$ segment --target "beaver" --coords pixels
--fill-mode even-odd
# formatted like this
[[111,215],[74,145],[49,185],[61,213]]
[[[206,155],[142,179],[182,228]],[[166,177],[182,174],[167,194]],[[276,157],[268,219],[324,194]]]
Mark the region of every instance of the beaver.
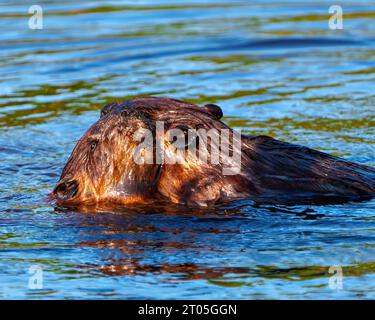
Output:
[[[340,203],[352,200],[367,200],[375,195],[375,168],[358,164],[306,147],[277,140],[267,136],[238,135],[221,120],[223,113],[219,106],[211,104],[201,107],[185,101],[170,98],[152,97],[138,97],[133,99],[108,104],[101,109],[100,119],[89,128],[75,146],[62,172],[60,179],[51,194],[56,201],[65,204],[84,204],[109,203],[126,205],[151,203],[161,200],[183,205],[208,206],[241,199],[249,199],[257,203],[290,204],[311,204]],[[222,152],[222,138],[215,138],[226,130],[227,134],[229,153]],[[218,132],[204,138],[199,132],[212,129]],[[226,173],[223,167],[229,165],[233,170]],[[171,136],[166,132],[176,130],[177,134]],[[149,141],[146,148],[145,137]],[[216,162],[206,160],[216,158]],[[157,127],[162,122],[162,129]],[[172,158],[178,152],[179,156]],[[154,160],[159,156],[159,161]]]

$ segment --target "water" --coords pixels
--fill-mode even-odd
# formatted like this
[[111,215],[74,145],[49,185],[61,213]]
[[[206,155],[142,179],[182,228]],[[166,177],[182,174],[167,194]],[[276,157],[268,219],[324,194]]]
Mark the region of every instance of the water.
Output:
[[[274,298],[316,298],[320,299],[375,298],[375,201],[315,207],[256,207],[246,202],[196,211],[184,207],[124,208],[115,212],[77,212],[55,208],[43,199],[53,187],[76,141],[98,117],[98,111],[105,103],[144,94],[182,98],[199,104],[216,103],[223,108],[228,125],[252,134],[266,134],[284,140],[309,146],[358,162],[374,166],[375,4],[370,1],[341,1],[344,11],[344,30],[328,29],[328,1],[259,2],[189,1],[112,1],[37,1],[44,9],[44,30],[29,30],[28,25],[28,5],[21,1],[2,1],[1,7],[0,89],[0,298],[158,298],[251,299]],[[32,289],[28,287],[30,266],[39,266],[43,271],[43,289]],[[341,267],[344,277],[341,291],[329,286],[331,266]]]

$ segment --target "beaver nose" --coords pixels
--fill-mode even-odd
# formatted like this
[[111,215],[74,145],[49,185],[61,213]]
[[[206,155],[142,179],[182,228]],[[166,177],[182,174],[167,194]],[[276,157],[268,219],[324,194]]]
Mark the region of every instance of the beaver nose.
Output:
[[53,191],[57,199],[62,200],[67,200],[74,197],[76,194],[78,190],[78,182],[75,180],[65,180],[67,181],[62,180],[58,184]]

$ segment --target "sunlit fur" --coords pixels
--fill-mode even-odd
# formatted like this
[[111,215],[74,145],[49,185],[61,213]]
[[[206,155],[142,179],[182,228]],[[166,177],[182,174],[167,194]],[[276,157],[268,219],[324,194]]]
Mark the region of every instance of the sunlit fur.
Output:
[[[224,129],[231,130],[221,119],[222,113],[220,108],[216,106],[199,107],[190,103],[174,99],[150,97],[141,97],[107,105],[101,111],[101,118],[90,127],[76,145],[62,173],[60,180],[52,194],[60,203],[107,203],[135,204],[152,203],[158,200],[165,200],[180,204],[206,206],[231,200],[248,198],[260,203],[278,203],[293,204],[338,202],[369,199],[375,195],[375,172],[374,168],[354,163],[308,148],[284,142],[266,136],[250,136],[242,135],[241,152],[241,171],[234,175],[223,175],[223,161],[217,164],[207,163],[197,160],[188,149],[183,163],[171,164],[136,164],[133,158],[134,150],[140,142],[134,140],[133,134],[141,128],[149,130],[153,133],[155,141],[165,148],[166,157],[173,153],[173,145],[165,134],[169,129],[178,128],[197,130]],[[156,121],[163,122],[164,130],[160,136],[156,134]],[[155,157],[155,148],[143,151]],[[77,181],[77,188],[67,188],[72,181]],[[213,146],[207,149],[209,157],[217,146]]]
[[[126,203],[145,201],[145,194],[153,190],[157,167],[153,165],[146,164],[142,166],[134,165],[132,159],[133,150],[139,142],[131,140],[133,132],[146,125],[137,118],[126,118],[119,114],[109,114],[104,116],[92,126],[88,130],[78,142],[62,172],[61,179],[77,180],[79,185],[77,195],[68,201],[73,202],[93,202],[110,201]],[[93,150],[91,146],[96,145]]]
[[[102,110],[102,116],[96,123],[92,125],[78,142],[62,172],[59,184],[75,179],[78,183],[78,190],[74,197],[64,199],[64,203],[93,203],[97,202],[132,203],[145,203],[157,198],[166,198],[173,202],[183,202],[186,186],[193,183],[197,179],[204,183],[206,177],[212,178],[221,175],[219,166],[214,167],[197,161],[186,150],[186,157],[182,163],[176,164],[136,164],[133,159],[134,149],[141,143],[133,139],[134,133],[141,128],[149,130],[155,135],[155,121],[163,122],[165,131],[175,128],[182,124],[194,130],[200,127],[209,129],[215,127],[228,128],[212,114],[209,109],[202,108],[179,100],[147,97],[135,99],[121,104],[112,104],[105,106]],[[166,158],[175,151],[170,141],[167,140],[167,136],[157,137],[159,144],[165,148]],[[216,188],[216,195],[210,198],[216,199],[220,188],[219,184]],[[148,150],[144,152],[152,152],[155,158],[155,150]],[[93,142],[97,146],[92,150]],[[197,189],[200,184],[196,184]],[[56,195],[56,190],[52,193]]]

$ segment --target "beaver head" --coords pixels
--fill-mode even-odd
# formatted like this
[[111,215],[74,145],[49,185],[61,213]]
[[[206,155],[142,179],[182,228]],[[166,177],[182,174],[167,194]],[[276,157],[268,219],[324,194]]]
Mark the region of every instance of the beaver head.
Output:
[[[181,202],[188,189],[190,194],[194,193],[193,185],[205,184],[209,186],[210,182],[201,178],[206,177],[218,177],[220,165],[203,168],[201,164],[189,157],[191,151],[186,151],[187,146],[198,140],[197,136],[188,136],[188,132],[202,128],[209,129],[214,127],[220,129],[229,128],[219,120],[222,116],[222,110],[217,105],[207,105],[203,107],[199,107],[190,103],[174,99],[150,97],[141,97],[135,99],[109,104],[102,109],[100,119],[90,127],[78,142],[62,172],[60,179],[52,194],[59,202],[84,203],[113,202],[130,203],[139,202],[143,203],[157,194],[164,196],[175,202]],[[177,136],[182,134],[183,142],[180,149],[188,153],[187,157],[178,163],[170,161],[171,154],[178,149],[173,144]],[[164,135],[165,131],[177,128],[177,134],[173,137]],[[157,161],[158,155],[158,146],[165,148],[161,161]],[[162,136],[157,127],[158,123],[163,123]],[[217,186],[217,193],[221,186]],[[147,137],[148,144],[144,141]]]

